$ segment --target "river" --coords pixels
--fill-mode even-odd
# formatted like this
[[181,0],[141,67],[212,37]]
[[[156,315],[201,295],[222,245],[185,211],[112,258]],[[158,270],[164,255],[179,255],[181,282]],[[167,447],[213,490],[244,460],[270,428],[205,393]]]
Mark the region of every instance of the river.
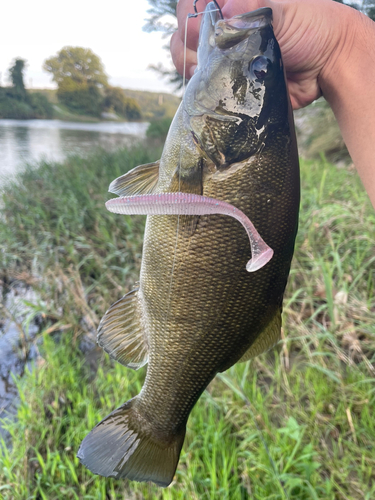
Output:
[[[129,145],[144,138],[149,123],[128,122],[124,123],[114,122],[84,123],[66,122],[58,120],[10,120],[0,119],[0,186],[10,178],[16,175],[26,163],[36,164],[41,159],[60,161],[70,154],[86,154],[99,146],[109,150],[125,145]],[[26,288],[19,287],[12,290],[0,302],[0,418],[14,414],[17,406],[17,391],[12,377],[23,373],[25,366],[29,365],[37,356],[36,348],[30,344],[26,348],[24,336],[32,339],[38,329],[34,324],[28,325],[27,331],[22,332],[26,313],[23,301],[29,299],[33,292]],[[1,317],[2,310],[1,305],[11,314]],[[5,437],[4,432],[0,423],[0,437]],[[4,292],[1,281],[0,282],[0,294]]]
[[35,163],[42,159],[60,161],[70,154],[87,154],[97,146],[101,146],[108,150],[127,145],[144,138],[149,123],[141,122],[103,122],[95,123],[67,122],[59,120],[12,120],[0,119],[0,184],[21,169],[25,163]]

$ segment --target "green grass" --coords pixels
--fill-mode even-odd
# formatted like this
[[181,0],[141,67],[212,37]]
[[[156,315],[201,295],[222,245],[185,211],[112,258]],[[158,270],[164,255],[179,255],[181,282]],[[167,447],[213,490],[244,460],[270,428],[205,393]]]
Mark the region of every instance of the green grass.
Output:
[[[171,487],[163,490],[154,486],[96,477],[80,465],[75,455],[81,440],[97,422],[120,404],[139,392],[145,375],[145,369],[135,372],[109,360],[100,350],[85,355],[78,349],[83,333],[91,335],[107,307],[131,287],[139,272],[144,218],[115,216],[104,209],[108,183],[129,168],[158,158],[158,152],[149,154],[143,150],[121,151],[109,154],[100,151],[88,159],[73,157],[61,165],[44,163],[36,170],[29,169],[4,193],[0,221],[0,250],[3,282],[10,286],[18,281],[29,283],[37,290],[40,298],[36,304],[27,304],[29,314],[22,326],[27,336],[27,326],[33,315],[41,318],[43,343],[40,347],[42,357],[33,371],[18,381],[21,397],[17,420],[6,424],[14,443],[10,450],[3,445],[0,454],[0,499],[152,499],[243,500],[248,499],[347,500],[375,498],[375,376],[375,215],[355,172],[338,168],[323,161],[301,162],[302,196],[300,226],[292,269],[284,303],[283,341],[277,348],[251,362],[236,365],[213,381],[192,411],[177,473]],[[93,359],[98,357],[99,369],[93,371]]]
[[54,118],[65,121],[83,122],[96,123],[101,121],[100,118],[95,117],[87,115],[83,115],[76,113],[72,113],[64,104],[58,103],[53,105],[54,111]]

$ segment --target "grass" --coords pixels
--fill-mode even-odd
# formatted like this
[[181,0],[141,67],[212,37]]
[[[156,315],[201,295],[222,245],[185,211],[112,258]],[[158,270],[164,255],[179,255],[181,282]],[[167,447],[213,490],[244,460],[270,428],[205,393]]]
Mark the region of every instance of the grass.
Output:
[[64,104],[58,103],[53,105],[54,111],[54,118],[65,121],[81,122],[96,123],[101,121],[99,118],[87,115],[81,115],[77,113],[72,113]]
[[38,169],[29,169],[4,192],[0,221],[1,276],[4,286],[14,286],[21,281],[35,288],[40,299],[27,305],[28,314],[21,326],[27,337],[27,326],[34,316],[41,322],[41,357],[34,370],[17,381],[21,397],[17,420],[5,424],[12,438],[11,449],[2,444],[0,455],[0,499],[156,499],[243,500],[250,499],[347,500],[375,498],[375,376],[375,216],[355,171],[337,168],[323,160],[301,162],[302,196],[300,226],[292,268],[284,303],[283,339],[277,348],[251,362],[239,364],[214,379],[192,411],[177,473],[171,487],[164,489],[128,481],[117,481],[94,476],[80,465],[75,455],[81,440],[95,424],[117,406],[139,392],[146,370],[135,372],[111,361],[99,349],[83,354],[79,347],[84,334],[92,336],[100,318],[108,306],[132,286],[139,273],[144,218],[115,216],[104,209],[107,187],[111,180],[133,166],[157,159],[158,154],[135,149],[108,154],[100,150],[88,160],[73,156],[63,164],[42,163]]

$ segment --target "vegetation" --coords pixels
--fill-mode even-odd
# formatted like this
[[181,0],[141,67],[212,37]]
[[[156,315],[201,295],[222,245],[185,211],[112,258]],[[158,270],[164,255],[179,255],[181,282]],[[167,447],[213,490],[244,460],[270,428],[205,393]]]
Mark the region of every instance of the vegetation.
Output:
[[31,93],[27,92],[24,85],[23,74],[26,62],[22,59],[16,59],[10,68],[9,73],[12,84],[12,87],[0,87],[0,118],[17,119],[48,118],[52,118],[53,114],[53,109],[47,98],[42,94],[37,92]]
[[91,49],[87,48],[66,46],[59,51],[57,55],[46,60],[43,66],[46,71],[52,73],[53,79],[59,87],[67,82],[68,86],[72,81],[78,85],[91,85],[97,87],[103,87],[108,85],[108,78],[104,71],[103,65],[100,59]]
[[123,89],[124,94],[129,98],[135,99],[139,104],[142,110],[142,116],[145,120],[154,121],[158,120],[161,118],[173,118],[181,100],[180,98],[174,95],[166,93],[152,92],[135,90]]
[[307,158],[320,158],[322,154],[330,161],[336,163],[338,162],[346,164],[351,163],[351,159],[343,139],[336,119],[328,103],[322,98],[315,102],[307,108],[301,109],[295,112],[295,121],[298,140],[299,151]]
[[[126,89],[118,87],[114,87],[126,97],[126,103],[135,103],[135,107],[136,113],[139,107],[142,114],[141,119],[147,121],[155,121],[165,117],[172,119],[180,103],[181,99],[173,94]],[[59,102],[57,96],[57,90],[53,89],[41,89],[38,92],[43,94],[54,106],[54,113],[56,118],[67,120],[76,121],[82,119],[86,121],[98,121],[97,117],[85,115],[78,115],[73,113],[64,105]],[[105,109],[111,112],[111,108],[107,100]],[[112,102],[113,110],[115,111],[115,103]],[[33,90],[29,90],[30,93],[36,92]]]
[[146,132],[146,136],[151,139],[157,139],[163,141],[166,139],[171,123],[171,119],[167,118],[163,118],[165,119],[162,119],[151,122]]
[[15,59],[13,66],[10,67],[9,72],[10,78],[13,85],[14,94],[15,98],[17,96],[21,101],[25,101],[27,97],[26,90],[24,85],[23,76],[23,72],[25,65],[25,61],[21,59]]
[[57,91],[49,89],[44,89],[40,92],[25,90],[23,75],[25,60],[17,59],[9,71],[12,82],[12,87],[0,87],[0,118],[16,118],[20,119],[39,118],[55,118],[83,121],[99,120],[104,113],[116,114],[120,119],[133,120],[153,120],[161,118],[172,118],[179,104],[180,99],[168,94],[127,90],[119,87],[110,86],[102,63],[99,57],[87,48],[66,46],[54,56],[46,60],[43,67],[51,74],[58,87]]
[[[149,16],[144,27],[145,31],[152,32],[156,31],[163,33],[165,37],[170,37],[177,28],[176,12],[177,0],[148,0],[150,7],[147,12],[148,12]],[[181,89],[183,84],[182,77],[175,69],[166,68],[160,63],[154,65],[150,65],[150,68],[157,72],[161,77],[165,78],[174,86],[176,90]],[[164,48],[169,51],[169,43]]]
[[106,110],[110,112],[114,112],[121,116],[125,116],[129,119],[136,120],[141,118],[142,113],[141,108],[136,100],[132,98],[126,97],[122,88],[118,87],[114,87],[108,86],[105,90],[104,106]]
[[120,117],[135,120],[141,118],[141,108],[135,100],[125,96],[120,88],[109,86],[107,76],[100,58],[90,49],[86,48],[66,46],[59,51],[57,55],[46,60],[43,67],[53,75],[53,80],[58,84],[57,96],[60,103],[64,105],[73,113],[99,117],[103,111],[117,113]]
[[58,88],[57,96],[60,102],[65,105],[72,111],[76,113],[86,114],[96,116],[100,116],[103,99],[100,89],[108,84],[108,79],[101,61],[97,55],[87,48],[67,46],[60,50],[57,55],[46,60],[42,68],[53,74],[53,81],[57,82]]
[[0,453],[0,494],[5,500],[44,499],[221,499],[370,500],[375,498],[374,406],[375,318],[375,216],[356,174],[353,170],[339,169],[323,160],[302,162],[302,198],[299,235],[284,304],[283,338],[279,347],[249,363],[239,364],[214,379],[192,412],[179,466],[172,486],[164,490],[154,486],[102,478],[88,472],[75,457],[80,441],[95,424],[118,405],[139,392],[146,370],[135,372],[111,361],[100,349],[83,353],[80,347],[84,338],[92,336],[105,309],[132,286],[139,272],[144,221],[142,217],[115,216],[104,209],[108,183],[131,167],[160,158],[160,151],[147,152],[146,148],[107,153],[100,151],[88,159],[72,157],[62,164],[43,163],[36,169],[29,169],[3,191],[0,221],[1,280],[12,287],[23,281],[37,290],[39,301],[25,304],[29,312],[20,326],[27,338],[28,326],[34,317],[39,317],[42,327],[38,345],[42,356],[34,369],[18,382],[21,398],[17,420],[5,424],[12,438],[12,447],[8,449],[3,441]]
[[147,12],[149,15],[144,29],[149,32],[160,31],[170,35],[174,32],[176,28],[176,24],[169,19],[168,21],[165,20],[165,16],[169,16],[176,17],[177,0],[148,0],[150,7]]

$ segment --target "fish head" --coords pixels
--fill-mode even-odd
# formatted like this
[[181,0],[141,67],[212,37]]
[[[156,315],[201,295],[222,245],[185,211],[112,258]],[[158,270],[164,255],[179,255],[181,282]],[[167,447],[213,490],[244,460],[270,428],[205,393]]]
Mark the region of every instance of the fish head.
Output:
[[272,129],[276,126],[288,126],[288,97],[280,49],[272,29],[272,9],[264,8],[228,19],[220,19],[214,3],[212,1],[206,8],[200,31],[198,53],[198,66],[186,89],[183,100],[185,125],[189,128],[197,147],[219,168],[226,167],[236,162],[242,161],[262,150]]

